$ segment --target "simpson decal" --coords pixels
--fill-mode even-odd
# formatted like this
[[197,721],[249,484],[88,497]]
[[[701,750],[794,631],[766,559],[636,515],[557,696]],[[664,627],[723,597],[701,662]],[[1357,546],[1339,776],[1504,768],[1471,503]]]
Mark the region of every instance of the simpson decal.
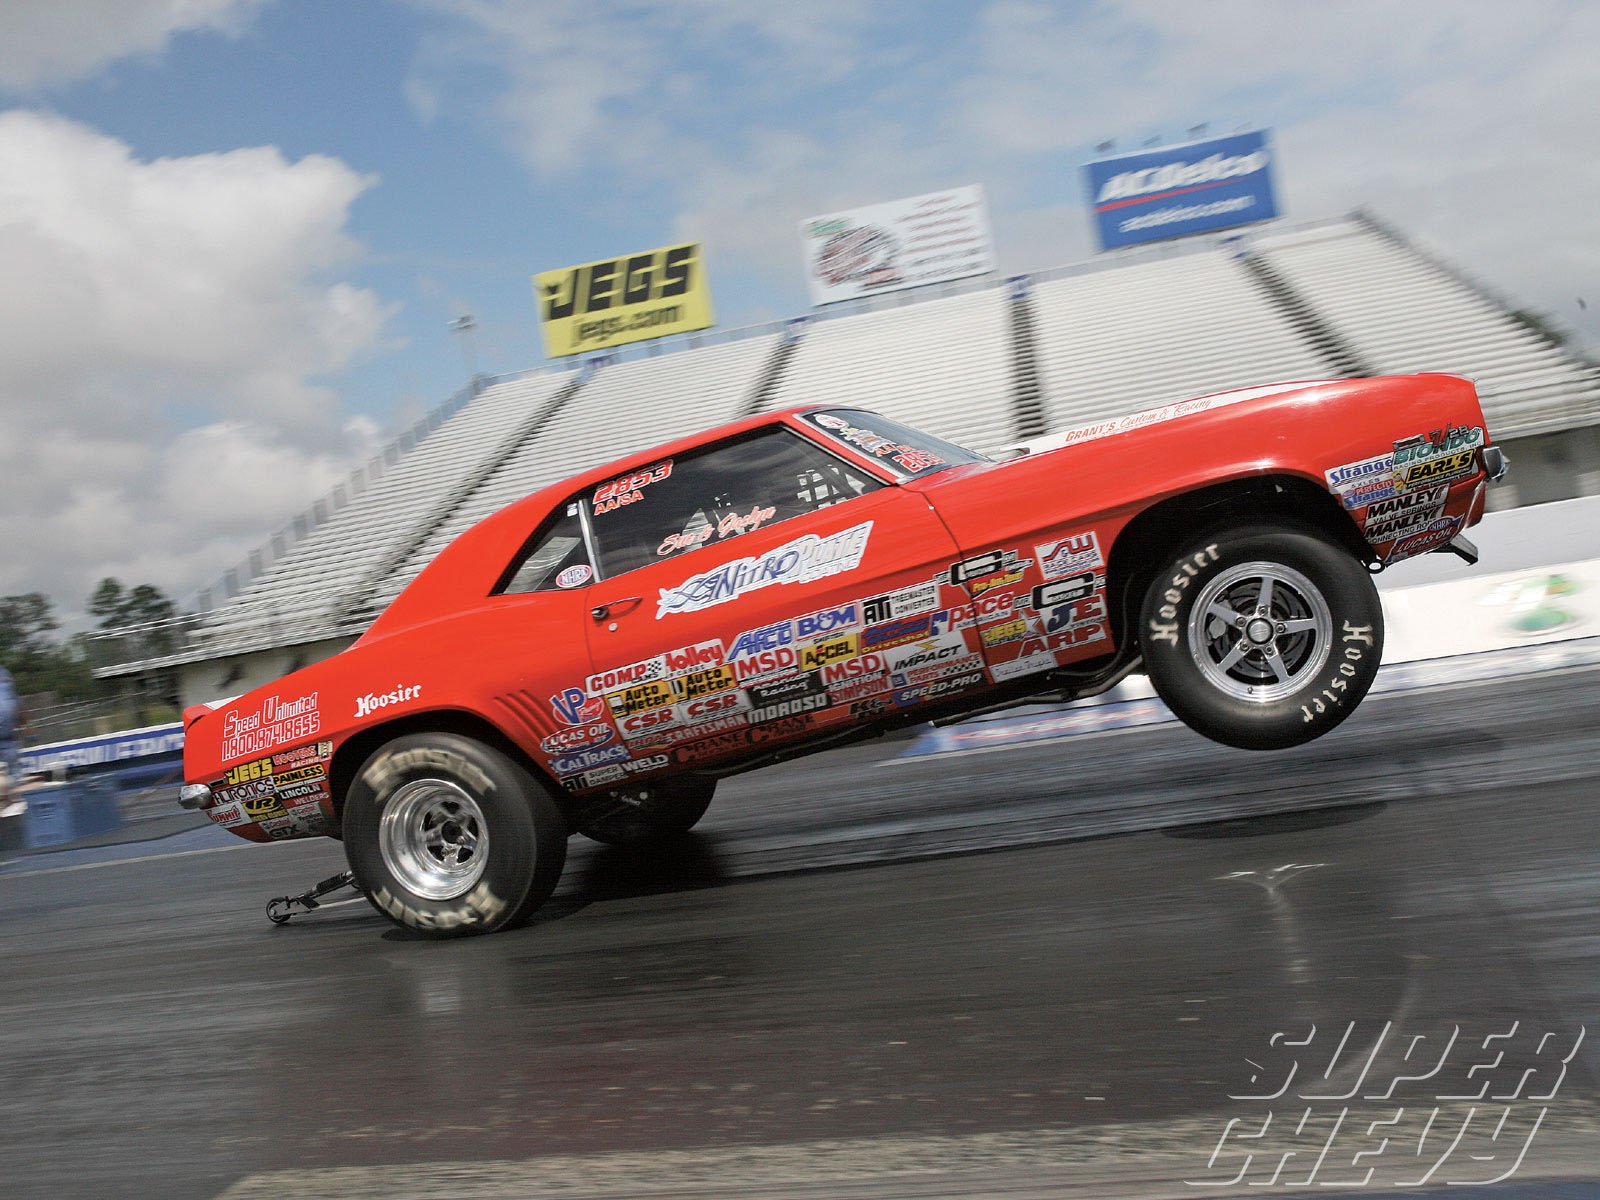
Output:
[[737,559],[695,576],[674,587],[661,589],[656,619],[673,614],[697,611],[728,602],[768,586],[809,582],[856,569],[862,560],[874,522],[868,521],[822,538],[811,533],[760,555]]

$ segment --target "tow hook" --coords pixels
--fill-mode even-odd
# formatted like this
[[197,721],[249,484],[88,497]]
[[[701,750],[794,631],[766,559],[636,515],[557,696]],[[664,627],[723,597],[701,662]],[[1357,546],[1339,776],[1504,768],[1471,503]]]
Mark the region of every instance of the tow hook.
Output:
[[354,887],[353,872],[346,871],[318,883],[307,891],[295,896],[282,896],[270,900],[267,905],[267,915],[270,921],[280,925],[287,922],[298,912],[309,912],[320,907],[320,898],[346,887]]

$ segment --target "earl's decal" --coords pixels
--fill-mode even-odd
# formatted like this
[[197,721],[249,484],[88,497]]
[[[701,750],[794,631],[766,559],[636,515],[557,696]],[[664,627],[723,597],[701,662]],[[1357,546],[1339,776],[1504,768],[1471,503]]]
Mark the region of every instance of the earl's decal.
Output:
[[692,242],[535,274],[533,281],[547,356],[557,358],[711,327],[714,323],[700,244]]

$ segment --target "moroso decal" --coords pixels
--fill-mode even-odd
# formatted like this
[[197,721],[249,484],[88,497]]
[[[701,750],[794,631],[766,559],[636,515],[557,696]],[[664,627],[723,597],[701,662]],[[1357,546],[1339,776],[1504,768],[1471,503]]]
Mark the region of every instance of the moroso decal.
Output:
[[669,615],[697,611],[728,602],[768,586],[809,582],[858,568],[869,539],[874,522],[868,521],[823,537],[810,533],[757,556],[736,559],[688,579],[674,587],[661,589],[656,619]]

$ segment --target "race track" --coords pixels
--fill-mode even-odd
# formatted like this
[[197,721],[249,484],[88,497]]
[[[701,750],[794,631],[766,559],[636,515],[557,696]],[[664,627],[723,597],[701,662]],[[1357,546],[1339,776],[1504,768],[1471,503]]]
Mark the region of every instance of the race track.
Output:
[[[1178,1196],[1273,1193],[1263,1154],[1241,1180],[1209,1159],[1233,1118],[1259,1120],[1272,1105],[1251,1079],[1315,1026],[1328,1096],[1365,1051],[1394,1077],[1404,1038],[1502,1035],[1543,1072],[1518,1097],[1513,1123],[1544,1113],[1520,1160],[1460,1157],[1433,1179],[1515,1165],[1510,1181],[1468,1196],[1594,1196],[1600,1175],[1600,816],[1600,666],[1372,698],[1341,730],[1305,748],[1266,756],[1225,749],[1171,724],[955,755],[908,756],[909,740],[852,749],[728,781],[702,827],[671,857],[646,861],[575,839],[560,892],[528,929],[489,938],[437,943],[404,935],[358,900],[271,927],[263,903],[343,868],[334,842],[252,848],[211,830],[139,844],[120,862],[89,852],[37,855],[0,869],[0,1194],[10,1197]],[[1327,1172],[1314,1194],[1384,1196],[1424,1159],[1395,1140],[1368,1187]],[[1462,1114],[1433,1086],[1440,1126]],[[1559,1079],[1552,1062],[1584,1031]]]

